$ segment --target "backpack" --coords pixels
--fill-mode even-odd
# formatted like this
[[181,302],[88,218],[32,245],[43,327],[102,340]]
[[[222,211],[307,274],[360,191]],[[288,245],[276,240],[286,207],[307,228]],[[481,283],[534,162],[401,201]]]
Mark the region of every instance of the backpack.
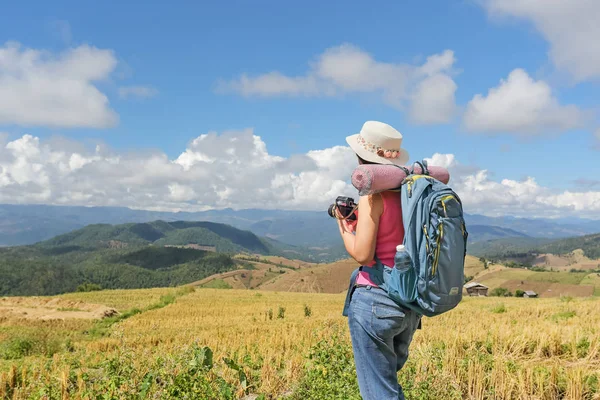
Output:
[[415,163],[421,166],[422,174],[415,174],[414,166],[410,172],[404,168],[407,175],[400,188],[403,221],[405,234],[403,244],[412,261],[412,268],[401,270],[395,267],[389,267],[376,260],[378,268],[383,274],[382,279],[383,283],[382,287],[395,302],[416,312],[429,317],[439,315],[456,307],[462,299],[464,280],[464,266],[468,233],[466,229],[461,200],[450,187],[430,176],[427,167],[427,162]]

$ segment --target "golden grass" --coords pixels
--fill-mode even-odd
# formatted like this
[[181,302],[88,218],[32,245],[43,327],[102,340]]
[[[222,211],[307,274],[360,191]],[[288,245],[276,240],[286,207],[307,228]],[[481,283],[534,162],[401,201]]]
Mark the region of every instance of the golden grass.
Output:
[[142,309],[158,301],[161,296],[169,294],[173,292],[174,288],[157,288],[153,289],[146,289],[110,290],[70,293],[58,296],[67,300],[80,301],[88,303],[103,304],[107,306],[112,307],[120,311],[136,308]]
[[484,266],[483,262],[478,259],[479,258],[470,255],[466,255],[465,261],[464,272],[465,276],[475,276],[479,273],[483,271],[484,271]]
[[[13,367],[2,366],[0,370],[0,389],[8,382],[16,381],[15,374],[23,374],[43,380],[63,379],[76,360],[83,367],[72,372],[78,373],[106,359],[128,353],[133,355],[134,368],[141,379],[153,361],[160,357],[173,358],[194,343],[213,348],[217,361],[226,355],[245,365],[259,365],[257,386],[253,390],[273,398],[290,389],[301,379],[308,349],[321,339],[331,337],[341,330],[343,343],[350,345],[345,318],[340,315],[345,294],[285,293],[243,290],[198,289],[194,293],[178,298],[174,304],[137,315],[114,326],[110,336],[95,340],[78,342],[76,353],[60,353],[55,355],[49,367],[43,367],[47,360],[41,357],[22,360]],[[411,349],[410,362],[416,368],[418,380],[428,380],[439,389],[452,384],[468,399],[554,399],[560,397],[566,399],[598,398],[592,396],[589,381],[600,377],[600,299],[530,299],[467,298],[454,310],[439,317],[423,319],[423,329],[417,332]],[[129,308],[161,296],[167,288],[135,291],[108,291],[84,294],[86,301]],[[35,381],[30,380],[18,392],[16,399],[27,397],[35,388]],[[279,307],[285,308],[285,318],[276,318]],[[309,318],[304,313],[305,304],[312,312]],[[227,380],[235,381],[235,374],[225,374]]]

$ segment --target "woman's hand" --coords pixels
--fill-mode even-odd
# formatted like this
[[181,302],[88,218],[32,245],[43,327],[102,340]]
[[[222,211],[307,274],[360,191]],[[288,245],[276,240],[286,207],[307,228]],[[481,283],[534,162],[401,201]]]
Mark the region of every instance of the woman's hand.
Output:
[[349,233],[354,233],[356,229],[357,221],[358,220],[340,219],[339,222],[342,230]]

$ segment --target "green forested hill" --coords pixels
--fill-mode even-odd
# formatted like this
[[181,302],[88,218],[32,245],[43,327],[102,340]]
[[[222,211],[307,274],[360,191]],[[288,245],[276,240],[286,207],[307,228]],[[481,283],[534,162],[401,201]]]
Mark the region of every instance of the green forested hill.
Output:
[[255,253],[268,254],[270,249],[260,238],[250,232],[237,229],[228,225],[208,222],[184,221],[166,222],[160,221],[145,223],[132,223],[116,225],[96,224],[56,237],[38,244],[43,247],[72,246],[78,246],[84,248],[117,247],[122,244],[136,245],[137,244],[178,245],[196,244],[200,245],[215,246],[219,252],[232,252],[246,251]]
[[167,248],[150,245],[139,245],[121,249],[102,249],[92,250],[73,247],[62,247],[59,255],[55,254],[57,248],[37,248],[33,246],[3,249],[0,252],[0,295],[48,295],[76,291],[81,284],[91,283],[105,289],[161,287],[179,285],[198,280],[216,273],[228,271],[236,268],[236,264],[230,255],[183,248]]
[[554,241],[550,239],[529,238],[521,237],[511,237],[499,239],[488,240],[471,243],[466,247],[469,254],[479,257],[484,256],[490,258],[500,258],[504,256],[527,253],[542,245]]
[[[202,279],[215,273],[223,272],[236,268],[236,264],[230,255],[243,252],[266,254],[278,254],[276,248],[265,242],[252,233],[221,224],[206,222],[173,222],[155,221],[148,223],[131,223],[118,225],[96,224],[33,245],[0,249],[0,295],[49,295],[76,290],[82,284],[95,284],[105,289],[128,288],[139,288],[178,285]],[[217,253],[189,248],[164,247],[189,245],[215,246]]]
[[[313,261],[323,251],[316,249],[311,250],[285,244],[266,238],[260,238],[251,232],[212,222],[180,221],[171,222],[155,221],[147,223],[129,223],[117,225],[96,224],[29,246],[0,248],[0,295],[50,295],[77,290],[80,285],[89,284],[96,285],[104,289],[129,288],[140,288],[177,285],[199,280],[216,273],[223,272],[237,268],[236,262],[230,256],[242,252],[267,255],[281,255],[286,257]],[[194,245],[215,247],[216,252],[174,246]]]
[[564,239],[545,244],[538,247],[539,253],[565,254],[577,249],[581,249],[588,258],[593,259],[600,259],[600,234],[593,234],[579,237]]
[[514,256],[522,256],[528,254],[548,254],[563,255],[580,248],[589,259],[600,259],[600,234],[589,235],[557,240],[530,238],[508,238],[474,243],[468,246],[468,252],[473,255],[478,256],[484,256],[490,258],[498,258]]

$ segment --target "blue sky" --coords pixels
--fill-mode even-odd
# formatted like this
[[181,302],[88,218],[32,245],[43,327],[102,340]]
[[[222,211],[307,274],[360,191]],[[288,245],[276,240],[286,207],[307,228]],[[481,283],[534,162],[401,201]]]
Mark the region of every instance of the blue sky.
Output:
[[[541,0],[528,0],[524,6],[515,0],[466,1],[376,2],[306,1],[301,3],[236,1],[222,2],[118,2],[30,1],[5,3],[0,19],[0,47],[16,41],[21,55],[27,49],[44,52],[46,58],[56,58],[82,46],[109,51],[116,63],[102,71],[102,79],[84,80],[109,100],[104,106],[118,116],[118,123],[102,124],[47,122],[42,117],[32,124],[28,115],[22,118],[0,117],[0,131],[8,134],[7,142],[29,134],[44,143],[57,134],[79,143],[104,142],[117,154],[140,153],[151,148],[173,160],[188,148],[190,141],[206,132],[250,129],[265,142],[270,156],[287,157],[345,145],[344,137],[357,132],[366,120],[382,120],[404,133],[404,143],[414,159],[430,157],[435,153],[451,154],[464,169],[488,170],[491,181],[534,179],[538,186],[553,192],[600,190],[598,98],[600,63],[593,55],[598,47],[590,38],[589,48],[577,51],[580,38],[576,23],[561,22],[557,14],[592,20],[600,16],[600,8],[586,9],[585,0],[565,1],[553,0],[544,8]],[[456,86],[450,94],[453,109],[441,122],[416,123],[410,110],[416,86],[427,77],[406,78],[407,91],[393,90],[400,103],[392,105],[384,97],[397,83],[394,73],[371,92],[368,80],[361,81],[357,90],[345,77],[346,62],[326,80],[313,66],[340,46],[347,46],[343,56],[368,55],[374,64],[399,66],[417,71],[432,56],[450,50],[454,59],[437,74]],[[324,88],[310,94],[302,84],[292,90],[270,87],[269,95],[256,85],[250,94],[235,86],[245,74],[251,81],[274,71],[287,78],[318,76],[320,87],[333,86],[336,94],[325,94]],[[509,128],[498,127],[495,122],[514,119],[515,115],[492,115],[505,104],[527,101],[527,79],[550,90],[539,95],[543,113],[532,121],[511,123]],[[526,79],[521,79],[521,92],[485,103],[485,112],[469,125],[466,110],[476,94],[487,98],[489,89],[497,88],[516,68],[524,71]],[[123,205],[145,207],[173,207],[168,205],[136,204],[123,200]],[[70,203],[62,198],[41,196],[38,201]],[[21,101],[28,114],[37,112],[27,99]],[[120,90],[134,87],[138,90],[126,97]],[[583,71],[578,67],[582,60],[590,66]],[[21,75],[5,70],[5,78]],[[573,170],[568,167],[572,162],[579,166]],[[204,206],[226,205],[204,202]],[[573,38],[573,46],[563,43]],[[199,204],[189,199],[183,203]]]

